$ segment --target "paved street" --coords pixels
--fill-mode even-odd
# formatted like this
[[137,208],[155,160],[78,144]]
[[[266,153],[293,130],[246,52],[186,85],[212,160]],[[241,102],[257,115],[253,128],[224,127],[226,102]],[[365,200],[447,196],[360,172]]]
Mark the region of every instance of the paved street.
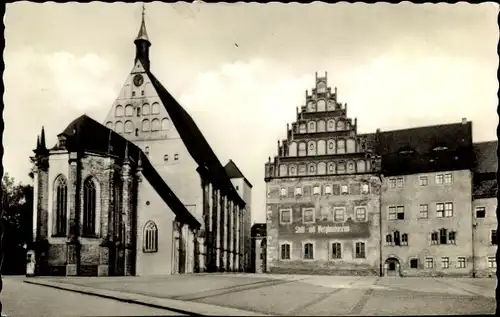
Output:
[[166,310],[153,308],[140,305],[126,303],[110,299],[87,295],[35,285],[23,283],[24,277],[16,277],[2,276],[4,286],[0,298],[3,305],[3,310],[2,315],[17,317],[25,316],[30,317],[36,316],[41,317],[58,316],[156,316],[181,315],[176,313]]
[[[148,298],[164,301],[165,305],[183,305],[192,308],[191,312],[206,314],[207,307],[227,307],[260,314],[277,315],[414,315],[441,314],[494,314],[496,305],[495,296],[496,279],[440,278],[388,278],[366,277],[247,274],[202,274],[158,277],[80,278],[35,278],[29,280],[35,282],[50,282],[72,288],[80,287],[100,292],[117,292],[113,294],[135,294],[133,298]],[[212,310],[219,315],[233,314],[231,312]],[[5,308],[9,309],[6,301]]]

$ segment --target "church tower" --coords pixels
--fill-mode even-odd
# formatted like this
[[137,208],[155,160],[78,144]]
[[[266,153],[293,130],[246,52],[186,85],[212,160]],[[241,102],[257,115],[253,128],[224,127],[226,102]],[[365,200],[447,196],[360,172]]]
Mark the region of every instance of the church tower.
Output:
[[134,65],[121,90],[104,121],[105,125],[126,138],[142,149],[165,182],[167,182],[178,197],[195,216],[199,220],[201,220],[201,204],[202,196],[200,192],[200,181],[199,174],[195,171],[198,166],[189,153],[184,143],[175,127],[167,110],[163,104],[158,92],[153,86],[150,70],[149,50],[151,46],[146,27],[144,7],[139,32],[134,42],[136,49]]

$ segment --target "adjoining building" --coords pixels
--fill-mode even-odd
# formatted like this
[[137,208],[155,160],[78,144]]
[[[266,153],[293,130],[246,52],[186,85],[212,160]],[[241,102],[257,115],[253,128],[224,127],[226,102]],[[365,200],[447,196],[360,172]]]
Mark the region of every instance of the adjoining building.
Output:
[[[150,275],[202,272],[247,271],[250,254],[250,213],[251,185],[232,161],[224,168],[192,118],[162,85],[150,70],[149,49],[151,45],[146,29],[143,13],[139,34],[135,40],[136,52],[133,68],[102,125],[85,115],[72,122],[58,137],[58,143],[50,149],[46,148],[44,130],[34,155],[34,244],[30,247],[36,251],[37,275]],[[238,174],[230,174],[236,169]]]
[[265,179],[267,186],[267,272],[289,272],[315,274],[362,274],[408,276],[490,276],[496,269],[495,255],[497,242],[496,231],[496,178],[497,160],[495,150],[498,142],[473,143],[471,122],[464,119],[460,123],[363,134],[357,134],[357,120],[352,121],[347,115],[347,104],[338,103],[336,87],[333,91],[327,85],[327,76],[321,77],[316,76],[316,85],[310,94],[306,92],[305,106],[297,110],[297,119],[287,129],[287,138],[278,143],[278,155],[265,164]]

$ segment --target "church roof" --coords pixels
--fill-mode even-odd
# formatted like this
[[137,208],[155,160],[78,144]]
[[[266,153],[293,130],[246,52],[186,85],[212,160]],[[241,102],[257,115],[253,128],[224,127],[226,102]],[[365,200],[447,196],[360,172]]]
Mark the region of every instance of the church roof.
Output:
[[188,151],[199,166],[199,170],[205,170],[212,184],[230,198],[242,208],[245,206],[245,203],[234,188],[226,171],[215,154],[207,141],[191,117],[151,72],[146,71],[151,80],[152,84],[159,96],[173,123]]
[[253,186],[247,179],[240,170],[234,162],[230,159],[228,163],[224,167],[228,176],[230,179],[237,178],[243,178],[248,185],[248,186],[252,188]]
[[83,151],[115,156],[121,159],[125,159],[125,149],[128,145],[128,156],[134,165],[137,165],[139,155],[141,159],[142,173],[155,190],[170,208],[179,220],[193,228],[200,228],[201,224],[196,219],[187,209],[158,173],[141,149],[118,134],[86,115],[82,115],[69,124],[65,130],[59,136],[66,136],[66,147],[70,152],[75,151]]

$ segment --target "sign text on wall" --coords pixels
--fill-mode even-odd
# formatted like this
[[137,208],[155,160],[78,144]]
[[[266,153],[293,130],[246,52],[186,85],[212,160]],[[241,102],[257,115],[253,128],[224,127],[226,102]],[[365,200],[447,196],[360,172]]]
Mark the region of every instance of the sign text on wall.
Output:
[[311,226],[307,227],[303,226],[299,226],[295,227],[295,233],[325,233],[323,234],[335,233],[350,232],[350,227],[348,226]]

